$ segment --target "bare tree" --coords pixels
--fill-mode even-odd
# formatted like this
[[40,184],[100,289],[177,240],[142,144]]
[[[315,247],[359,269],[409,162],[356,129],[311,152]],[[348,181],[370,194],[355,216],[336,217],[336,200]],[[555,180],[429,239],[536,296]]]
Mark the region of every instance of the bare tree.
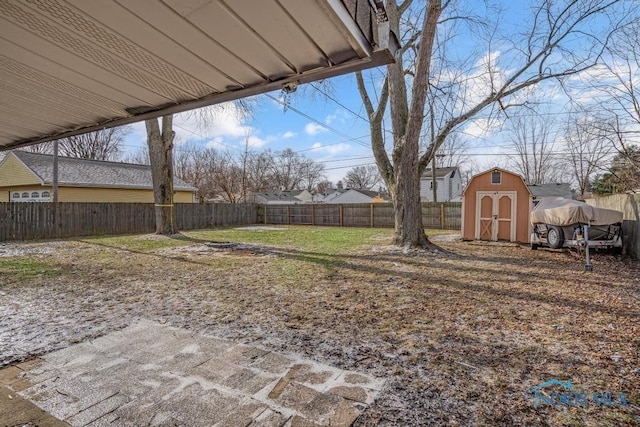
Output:
[[143,146],[145,147],[140,147],[134,151],[127,154],[122,157],[121,161],[125,163],[138,164],[145,165],[149,165],[150,163],[149,153],[148,146]]
[[469,141],[460,137],[460,135],[455,133],[448,136],[436,152],[437,163],[437,167],[447,168],[454,167],[459,167],[464,163],[469,161],[469,157],[467,153],[469,145]]
[[346,174],[344,181],[346,187],[350,188],[371,190],[380,184],[382,180],[379,174],[377,167],[373,164],[368,166],[357,166],[349,170]]
[[315,192],[321,194],[325,194],[327,193],[334,188],[334,186],[333,182],[326,180],[325,180],[318,182],[316,185]]
[[592,181],[596,173],[604,169],[608,166],[611,154],[613,149],[604,131],[599,119],[583,115],[574,114],[567,119],[564,129],[564,137],[566,144],[574,178],[577,185],[580,196],[584,197],[585,193],[590,190]]
[[228,151],[223,153],[218,159],[217,164],[213,172],[213,181],[216,192],[224,198],[228,203],[239,203],[245,201],[246,198],[245,189],[243,185],[243,179],[245,172],[242,167],[242,162],[235,158],[231,152]]
[[271,174],[272,188],[276,188],[280,190],[291,190],[301,188],[305,177],[306,159],[303,155],[295,152],[292,149],[288,148],[274,153]]
[[64,138],[59,141],[61,154],[66,156],[73,157],[97,160],[118,160],[121,154],[121,145],[125,138],[131,131],[131,127],[126,126],[99,130],[99,131]]
[[273,188],[273,184],[271,180],[271,172],[274,168],[273,163],[273,155],[270,149],[259,153],[250,152],[247,158],[246,167],[249,189],[250,192],[264,192]]
[[551,134],[552,122],[550,118],[546,118],[533,114],[524,116],[516,116],[510,120],[508,133],[510,137],[512,146],[516,153],[509,161],[512,165],[524,178],[527,183],[536,184],[542,184],[557,181],[559,176],[558,170],[555,166],[555,159],[553,153],[555,144]]
[[53,154],[53,142],[46,142],[42,143],[33,145],[29,145],[21,148],[21,150],[27,151],[28,152],[44,154]]
[[[612,0],[591,0],[562,2],[543,0],[530,8],[531,17],[522,21],[522,33],[501,34],[501,15],[490,10],[485,17],[485,24],[477,26],[476,31],[484,31],[472,39],[478,44],[473,51],[480,53],[473,69],[453,68],[452,64],[469,65],[469,57],[459,60],[455,57],[456,50],[443,48],[456,40],[450,37],[450,29],[468,22],[452,0],[428,0],[421,23],[402,21],[402,17],[417,16],[411,0],[405,0],[400,3],[390,0],[385,4],[391,30],[401,38],[402,45],[395,64],[389,65],[375,105],[372,94],[376,87],[366,84],[362,74],[356,74],[359,91],[369,118],[373,155],[393,200],[395,219],[395,243],[402,246],[424,247],[429,245],[422,226],[419,191],[419,178],[446,139],[452,132],[482,114],[500,114],[511,106],[525,102],[522,96],[541,83],[560,80],[588,69],[598,62],[613,30],[636,18],[633,12],[620,10],[627,2]],[[451,72],[450,94],[442,98],[454,100],[445,121],[426,120],[435,130],[426,133],[429,139],[421,153],[420,147],[427,95],[437,62],[435,45],[440,51],[451,55],[440,63]],[[383,124],[387,103],[389,103],[392,128],[391,155],[386,150]]]
[[316,162],[311,159],[305,159],[303,163],[302,168],[303,178],[301,187],[311,192],[316,186],[320,182],[326,178],[324,171],[325,167],[324,164]]
[[[122,126],[120,127],[103,129],[98,131],[72,136],[58,140],[59,144],[59,153],[63,156],[96,160],[109,161],[116,161],[120,159],[122,154],[121,146],[125,138],[131,131],[130,126]],[[25,150],[36,153],[53,154],[53,142],[47,142],[45,143],[29,146],[24,148]]]
[[175,175],[184,181],[196,187],[199,201],[203,202],[217,194],[215,183],[213,178],[215,169],[218,167],[218,159],[219,155],[215,149],[196,144],[191,142],[186,142],[174,151],[174,161]]
[[172,235],[176,232],[173,204],[173,144],[175,133],[172,128],[173,122],[173,116],[169,115],[159,118],[146,120],[147,139],[154,191],[155,214],[156,220],[156,234]]

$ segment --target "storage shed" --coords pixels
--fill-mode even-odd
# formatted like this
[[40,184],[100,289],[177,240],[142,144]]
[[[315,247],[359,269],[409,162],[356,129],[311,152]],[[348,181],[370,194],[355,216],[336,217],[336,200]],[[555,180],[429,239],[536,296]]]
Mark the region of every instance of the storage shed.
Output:
[[520,175],[500,168],[493,168],[472,177],[465,189],[462,196],[462,236],[464,240],[489,240],[494,241],[501,240],[527,243],[530,239],[530,213],[532,205],[533,195]]

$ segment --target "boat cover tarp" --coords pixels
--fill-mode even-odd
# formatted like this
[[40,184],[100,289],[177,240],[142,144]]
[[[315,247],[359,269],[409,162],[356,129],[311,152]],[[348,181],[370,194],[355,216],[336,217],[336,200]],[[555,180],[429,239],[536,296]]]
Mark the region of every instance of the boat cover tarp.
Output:
[[623,221],[623,213],[619,211],[592,206],[580,201],[558,197],[546,197],[541,199],[538,204],[531,213],[531,220],[532,224],[546,224],[560,226],[566,226],[578,223],[597,225],[606,225],[620,223]]

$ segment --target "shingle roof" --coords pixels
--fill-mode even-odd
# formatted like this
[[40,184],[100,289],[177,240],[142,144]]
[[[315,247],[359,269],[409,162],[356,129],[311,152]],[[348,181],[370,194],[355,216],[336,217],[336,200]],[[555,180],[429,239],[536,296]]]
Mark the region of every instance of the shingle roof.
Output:
[[271,201],[301,201],[296,197],[301,194],[305,190],[297,190],[279,191],[273,190],[275,191],[259,193],[254,193],[254,197],[259,197]]
[[[58,185],[127,188],[153,188],[151,174],[151,167],[147,165],[131,164],[65,157],[59,156],[58,161]],[[45,183],[50,185],[53,181],[53,155],[26,152],[15,150],[11,152],[39,177]],[[174,190],[193,191],[197,189],[178,178],[174,178]]]
[[[451,174],[451,172],[456,171],[457,171],[458,167],[448,167],[446,168],[436,168],[436,179],[445,177]],[[422,175],[423,180],[424,179],[431,179],[432,177],[432,173],[431,169],[426,169]]]
[[571,199],[573,195],[572,190],[571,192],[570,184],[566,183],[552,183],[548,184],[526,184],[535,198],[548,197],[561,197]]
[[361,189],[350,189],[372,198],[379,197],[383,198],[385,200],[391,200],[390,196],[386,194],[382,193],[378,191],[369,190]]

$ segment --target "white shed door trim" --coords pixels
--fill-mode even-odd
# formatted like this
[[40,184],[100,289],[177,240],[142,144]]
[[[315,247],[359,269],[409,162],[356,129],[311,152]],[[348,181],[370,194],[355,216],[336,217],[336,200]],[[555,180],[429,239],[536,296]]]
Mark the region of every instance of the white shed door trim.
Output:
[[[516,241],[516,223],[517,217],[516,213],[517,203],[517,191],[476,191],[476,198],[475,233],[475,239],[479,240],[483,234],[482,226],[491,227],[490,234],[490,240],[494,241],[498,241],[498,232],[500,223],[510,222],[510,241]],[[500,199],[505,196],[509,197],[511,202],[510,207],[510,217],[500,217]],[[481,203],[484,196],[491,197],[491,216],[481,217]]]

